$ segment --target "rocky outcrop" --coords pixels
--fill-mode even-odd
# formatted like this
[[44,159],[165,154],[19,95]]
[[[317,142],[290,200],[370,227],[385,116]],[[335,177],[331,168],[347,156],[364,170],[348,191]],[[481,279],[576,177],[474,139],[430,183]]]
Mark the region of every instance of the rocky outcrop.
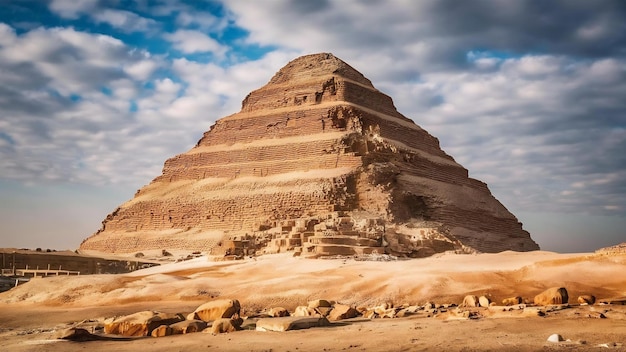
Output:
[[557,304],[567,304],[569,299],[568,293],[565,287],[552,287],[539,294],[534,297],[534,304],[536,305],[543,306]]
[[514,216],[492,196],[486,184],[468,177],[468,171],[442,150],[437,139],[397,111],[390,97],[377,90],[362,74],[331,54],[301,56],[287,64],[263,87],[250,93],[243,101],[241,112],[219,119],[191,150],[166,161],[161,175],[106,217],[100,230],[81,244],[80,250],[125,253],[164,248],[210,251],[214,255],[236,256],[291,251],[309,256],[389,254],[410,257],[422,257],[449,250],[495,252],[506,250],[525,251],[539,249]]

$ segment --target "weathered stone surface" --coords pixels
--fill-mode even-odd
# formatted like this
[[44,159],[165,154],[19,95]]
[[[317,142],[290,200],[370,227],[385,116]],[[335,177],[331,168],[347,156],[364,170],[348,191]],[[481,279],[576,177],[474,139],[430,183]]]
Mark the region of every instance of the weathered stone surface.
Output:
[[491,302],[491,301],[488,297],[484,296],[480,296],[478,300],[480,308],[481,307],[489,307]]
[[265,318],[257,320],[256,329],[258,331],[284,331],[304,329],[308,329],[308,328],[324,326],[328,324],[328,320],[324,318],[314,317],[299,317],[289,316],[291,317],[269,318]]
[[539,248],[515,217],[493,197],[485,183],[468,177],[468,171],[442,150],[437,139],[397,111],[391,98],[379,91],[359,72],[331,54],[322,53],[300,57],[287,64],[264,86],[250,93],[243,101],[241,111],[218,120],[191,150],[166,161],[161,175],[137,192],[133,199],[121,205],[104,219],[102,228],[82,243],[80,249],[133,254],[141,250],[169,248],[209,251],[213,254],[237,256],[292,250],[307,256],[391,254],[412,257],[422,257],[449,250],[496,252],[506,250],[527,251]]
[[98,338],[83,328],[72,327],[70,328],[58,331],[54,335],[56,339],[61,339],[73,341],[80,341],[78,342],[95,340]]
[[209,331],[214,334],[227,333],[233,332],[241,330],[241,326],[244,320],[238,316],[231,318],[224,318],[218,319],[213,322],[211,327],[204,330],[208,332]]
[[170,327],[172,330],[172,334],[182,334],[193,333],[202,331],[207,328],[207,323],[201,320],[186,320],[173,324],[171,324]]
[[144,311],[125,316],[109,319],[105,321],[104,328],[104,333],[126,336],[150,336],[151,332],[159,326],[172,324],[184,320],[183,316],[179,314],[173,314],[150,311]]
[[502,302],[503,305],[508,306],[522,304],[522,297],[518,296],[514,297],[511,297],[503,299]]
[[304,317],[313,316],[317,314],[319,314],[315,309],[307,306],[297,306],[292,315],[293,316],[300,317]]
[[534,304],[537,305],[543,306],[555,304],[567,304],[569,299],[567,290],[562,287],[552,287],[539,294],[534,297]]
[[333,308],[327,318],[330,321],[335,321],[353,318],[357,317],[361,314],[354,308],[348,305],[340,304],[335,304]]
[[283,307],[273,307],[268,310],[267,313],[270,317],[285,317],[290,315],[289,311],[285,308]]
[[474,295],[468,295],[466,296],[465,296],[463,301],[461,305],[463,307],[477,307],[480,305],[478,297]]
[[169,336],[173,334],[172,328],[170,326],[166,325],[161,325],[154,329],[153,329],[150,335],[153,337],[160,337]]
[[194,316],[195,318],[203,321],[208,322],[223,318],[230,318],[234,315],[240,313],[241,306],[238,300],[224,299],[220,299],[218,300],[210,301],[198,307],[194,312]]
[[595,304],[596,300],[596,297],[592,295],[580,295],[577,300],[579,304],[586,304],[591,305]]

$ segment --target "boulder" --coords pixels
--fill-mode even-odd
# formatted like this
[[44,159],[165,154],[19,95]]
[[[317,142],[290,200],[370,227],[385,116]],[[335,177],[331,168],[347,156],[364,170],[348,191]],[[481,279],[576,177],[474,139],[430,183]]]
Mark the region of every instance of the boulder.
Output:
[[170,328],[172,328],[172,334],[182,334],[193,333],[203,331],[207,327],[207,323],[201,320],[186,320],[170,325]]
[[568,304],[568,293],[566,289],[562,287],[552,287],[539,294],[534,297],[534,304],[536,305],[543,306],[557,304]]
[[321,307],[325,307],[329,308],[333,306],[332,305],[328,300],[318,299],[317,300],[313,300],[308,302],[308,307],[315,309]]
[[271,317],[282,317],[289,316],[290,314],[288,310],[282,307],[276,307],[272,308],[267,311],[267,315]]
[[208,322],[223,318],[231,318],[234,314],[239,314],[241,309],[240,304],[238,300],[224,299],[220,299],[218,300],[210,301],[198,307],[194,312],[194,316],[195,318],[203,321]]
[[299,317],[289,316],[291,317],[267,318],[259,319],[256,324],[256,331],[284,331],[304,329],[315,327],[325,326],[329,323],[327,319],[318,317]]
[[154,329],[153,329],[150,335],[153,337],[160,337],[169,336],[173,334],[172,330],[169,326],[165,325],[161,325]]
[[80,342],[96,340],[98,337],[90,333],[90,332],[83,328],[72,327],[67,329],[62,330],[55,333],[55,339],[61,339]]
[[480,307],[489,307],[491,301],[488,297],[484,296],[480,296],[478,300]]
[[473,295],[468,295],[466,296],[465,296],[461,305],[463,307],[478,307],[479,305],[479,300],[477,296]]
[[502,304],[505,306],[508,306],[522,304],[522,297],[518,296],[514,297],[512,297],[506,298],[502,300]]
[[314,309],[310,307],[306,306],[297,306],[292,316],[302,317],[306,317],[310,316],[319,315],[319,313]]
[[549,342],[556,343],[564,341],[564,338],[559,334],[553,334],[549,336],[547,340]]
[[328,320],[332,321],[336,321],[341,320],[353,318],[361,315],[355,308],[347,305],[339,304],[335,304],[335,305],[328,316]]
[[211,327],[204,330],[203,332],[209,331],[214,334],[227,333],[234,332],[240,330],[243,323],[243,319],[242,319],[237,315],[231,318],[221,318],[214,321]]
[[150,336],[150,335],[154,329],[161,325],[169,325],[186,319],[180,314],[174,314],[149,311],[143,311],[129,315],[106,320],[104,326],[104,332],[107,334],[113,334],[125,336]]
[[595,296],[591,295],[582,295],[577,298],[579,304],[586,304],[591,305],[595,304],[596,299]]

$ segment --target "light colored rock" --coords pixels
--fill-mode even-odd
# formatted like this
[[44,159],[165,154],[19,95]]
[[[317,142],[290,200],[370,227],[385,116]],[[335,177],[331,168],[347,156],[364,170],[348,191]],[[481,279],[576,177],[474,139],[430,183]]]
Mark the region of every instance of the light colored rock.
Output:
[[214,334],[227,333],[235,332],[236,331],[241,330],[241,326],[244,320],[236,316],[232,318],[221,318],[214,321],[213,322],[211,327],[202,331],[207,332],[209,331]]
[[297,317],[289,316],[291,317],[267,318],[259,319],[256,324],[256,331],[284,331],[306,329],[316,327],[325,326],[329,323],[325,318],[313,317]]
[[289,311],[283,307],[273,307],[268,310],[267,313],[270,317],[285,317],[290,315]]
[[166,325],[161,325],[154,329],[153,329],[150,335],[153,337],[160,337],[169,336],[173,334],[172,332],[172,328]]
[[328,300],[321,299],[317,299],[308,302],[308,307],[315,309],[321,307],[325,307],[329,308],[333,306],[332,305]]
[[172,330],[172,334],[182,334],[193,333],[202,331],[207,328],[207,323],[201,320],[186,320],[173,324],[171,324],[170,327]]
[[223,318],[230,318],[236,314],[239,314],[241,309],[240,304],[238,300],[224,299],[217,300],[211,301],[200,306],[194,311],[194,315],[196,318],[206,322],[208,322]]
[[534,297],[534,304],[537,305],[542,306],[560,304],[568,304],[568,293],[566,289],[562,287],[552,287],[539,294]]
[[559,334],[553,334],[549,336],[547,340],[549,342],[556,343],[564,341],[564,338]]
[[480,307],[489,307],[491,303],[491,301],[488,297],[484,296],[480,296],[478,300]]
[[126,336],[149,336],[154,329],[161,325],[169,325],[184,320],[184,317],[180,314],[173,314],[150,311],[144,311],[129,315],[106,320],[104,326],[104,332],[107,334],[112,334]]
[[468,295],[464,297],[463,301],[460,306],[463,307],[478,307],[479,305],[479,300],[477,296],[473,295]]
[[332,310],[328,316],[328,320],[333,321],[348,319],[358,317],[360,314],[355,308],[347,305],[339,304],[335,304]]
[[192,320],[190,321],[197,320],[198,320],[198,318],[195,312],[191,312],[193,313],[189,313],[186,317],[186,320]]
[[306,306],[297,306],[292,316],[303,317],[307,317],[316,315],[320,314],[313,308]]
[[522,297],[518,296],[514,297],[511,297],[503,299],[502,302],[503,305],[508,306],[522,304]]
[[83,328],[72,327],[72,328],[65,329],[58,331],[54,334],[54,338],[67,340],[74,341],[90,341],[95,339],[96,337],[87,330]]
[[579,304],[586,304],[591,305],[595,304],[596,300],[596,297],[592,295],[580,295],[577,300]]

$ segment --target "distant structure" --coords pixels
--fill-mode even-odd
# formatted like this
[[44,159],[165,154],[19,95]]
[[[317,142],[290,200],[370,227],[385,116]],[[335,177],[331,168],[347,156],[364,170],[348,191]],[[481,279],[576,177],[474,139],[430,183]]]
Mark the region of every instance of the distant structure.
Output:
[[100,230],[82,243],[79,250],[118,253],[127,253],[160,248],[206,251],[215,255],[238,256],[289,251],[306,256],[389,254],[396,256],[421,257],[452,250],[466,252],[532,251],[539,248],[515,217],[490,193],[486,184],[468,177],[468,171],[441,150],[437,139],[397,111],[390,97],[377,90],[366,77],[329,52],[297,58],[278,71],[266,86],[247,94],[240,112],[218,120],[191,150],[166,161],[161,175],[106,217]]

